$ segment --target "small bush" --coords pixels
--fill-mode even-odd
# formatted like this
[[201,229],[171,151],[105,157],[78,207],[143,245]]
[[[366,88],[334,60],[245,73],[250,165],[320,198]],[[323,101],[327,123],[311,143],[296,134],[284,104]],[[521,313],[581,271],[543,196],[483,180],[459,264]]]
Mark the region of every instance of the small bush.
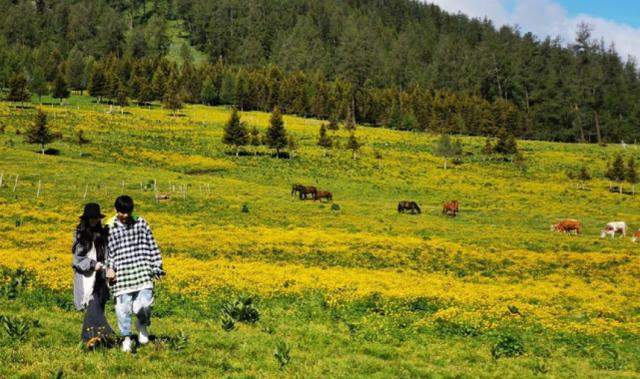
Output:
[[226,313],[223,313],[221,317],[221,325],[222,329],[228,332],[234,330],[235,328],[235,321],[233,317]]
[[491,353],[494,359],[515,357],[523,355],[525,351],[524,343],[520,336],[514,334],[508,333],[504,333],[499,336],[497,342],[492,346]]
[[249,213],[249,208],[248,204],[243,204],[242,209],[242,213]]
[[276,349],[274,353],[274,356],[280,367],[281,370],[291,361],[290,353],[291,347],[284,341],[279,341],[276,346]]
[[32,327],[39,327],[39,321],[35,320],[30,320],[23,318],[19,317],[15,317],[0,315],[0,323],[3,329],[10,338],[19,341],[23,341],[27,338]]
[[260,316],[259,312],[253,304],[253,299],[250,297],[240,297],[235,300],[227,303],[223,305],[222,310],[222,314],[224,318],[225,314],[227,316],[235,321],[240,322],[251,323],[255,323],[259,320]]

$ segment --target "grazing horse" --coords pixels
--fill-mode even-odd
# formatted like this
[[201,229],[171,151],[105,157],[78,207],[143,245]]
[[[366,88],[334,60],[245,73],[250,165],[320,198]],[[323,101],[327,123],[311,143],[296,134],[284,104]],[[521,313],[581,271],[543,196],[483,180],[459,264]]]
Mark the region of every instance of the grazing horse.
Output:
[[459,211],[459,202],[456,200],[452,200],[454,201],[446,202],[443,206],[442,214],[444,214],[450,216],[455,217]]
[[302,192],[304,190],[305,186],[300,184],[295,184],[292,186],[291,195],[292,196],[293,196],[297,194]]
[[317,194],[317,188],[313,186],[303,186],[303,189],[299,192],[300,198],[300,200],[304,200],[307,199],[307,195],[311,195],[312,199],[316,200]]
[[421,209],[415,201],[400,201],[398,204],[397,209],[399,213],[403,213],[410,210],[411,214],[421,213]]
[[320,200],[325,199],[328,201],[333,201],[333,196],[331,192],[327,191],[317,191],[316,196],[314,200]]

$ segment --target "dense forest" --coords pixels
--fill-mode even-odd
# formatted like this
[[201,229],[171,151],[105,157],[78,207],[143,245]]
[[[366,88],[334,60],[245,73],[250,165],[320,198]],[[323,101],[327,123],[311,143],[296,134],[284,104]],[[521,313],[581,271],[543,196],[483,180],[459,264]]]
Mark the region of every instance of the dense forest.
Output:
[[[279,105],[285,112],[336,120],[348,120],[400,129],[495,136],[501,128],[522,138],[576,142],[635,141],[640,135],[640,74],[634,58],[621,57],[613,46],[593,39],[588,25],[581,25],[574,41],[567,45],[558,38],[540,38],[512,27],[497,28],[489,21],[448,14],[433,5],[411,0],[125,0],[111,1],[65,0],[0,0],[0,83],[8,100],[21,101],[27,93],[65,98],[70,90],[85,91],[101,100],[124,104],[133,101],[142,104],[159,99],[176,107],[182,102],[234,105],[242,109],[270,110]],[[194,47],[208,55],[207,63],[195,62],[186,45],[177,57],[169,55],[170,29],[178,26]]]

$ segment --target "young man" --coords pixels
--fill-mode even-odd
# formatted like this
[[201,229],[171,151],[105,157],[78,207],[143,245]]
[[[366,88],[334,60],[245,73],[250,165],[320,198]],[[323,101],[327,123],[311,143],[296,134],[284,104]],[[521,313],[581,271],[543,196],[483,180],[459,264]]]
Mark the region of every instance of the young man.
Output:
[[131,332],[131,314],[135,313],[137,320],[138,340],[139,344],[146,344],[149,340],[147,328],[150,324],[151,308],[153,301],[153,280],[163,275],[162,260],[159,249],[148,225],[144,219],[133,214],[134,207],[133,198],[124,195],[117,198],[115,202],[116,215],[106,223],[109,228],[106,263],[107,271],[106,277],[111,281],[111,288],[116,300],[116,312],[119,329],[124,339],[122,347],[123,352],[130,352],[132,347]]

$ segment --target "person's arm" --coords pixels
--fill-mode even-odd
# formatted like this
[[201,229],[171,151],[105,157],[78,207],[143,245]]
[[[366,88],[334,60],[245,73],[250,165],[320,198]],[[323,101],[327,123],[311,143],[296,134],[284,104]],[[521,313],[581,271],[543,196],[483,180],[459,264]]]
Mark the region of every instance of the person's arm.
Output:
[[105,265],[106,267],[106,278],[112,280],[116,277],[115,273],[116,267],[114,257],[114,253],[113,249],[114,243],[114,237],[110,230],[107,240],[106,249]]
[[92,246],[85,246],[80,240],[77,231],[74,235],[74,239],[72,247],[73,256],[73,260],[72,265],[75,270],[79,272],[84,274],[89,273],[94,270],[97,263],[97,261],[92,259],[87,256],[88,253]]
[[149,257],[153,272],[156,277],[159,277],[165,275],[163,268],[163,264],[161,255],[160,250],[156,242],[152,232],[149,226],[145,220],[145,237],[150,248],[150,255]]

